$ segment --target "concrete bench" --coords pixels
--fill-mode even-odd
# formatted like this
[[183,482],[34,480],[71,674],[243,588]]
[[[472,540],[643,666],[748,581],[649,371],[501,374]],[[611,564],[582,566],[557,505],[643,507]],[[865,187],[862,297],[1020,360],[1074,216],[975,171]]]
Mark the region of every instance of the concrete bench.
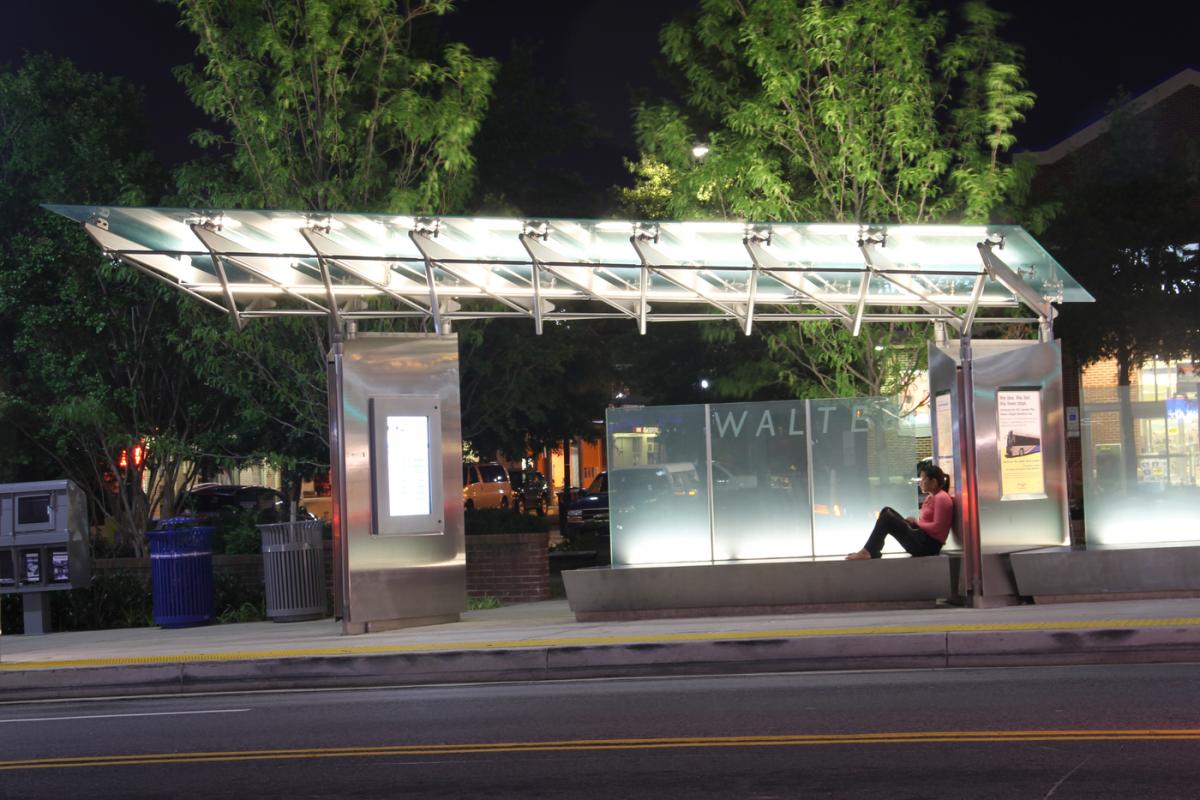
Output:
[[1012,554],[1011,562],[1019,593],[1033,597],[1037,603],[1088,601],[1110,599],[1141,599],[1200,596],[1200,545],[1165,543],[1161,545],[1117,546],[1084,549],[1062,548],[1043,548]]
[[635,567],[601,567],[562,572],[570,606],[578,621],[736,615],[890,608],[926,608],[952,596],[952,559],[945,556],[918,558],[903,556],[867,561],[809,559],[805,560]]

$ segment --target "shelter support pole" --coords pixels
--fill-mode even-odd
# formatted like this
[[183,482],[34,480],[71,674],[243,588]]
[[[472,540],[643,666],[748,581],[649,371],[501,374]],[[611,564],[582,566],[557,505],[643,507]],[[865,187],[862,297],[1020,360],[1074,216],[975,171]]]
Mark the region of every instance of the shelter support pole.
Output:
[[346,526],[348,518],[347,493],[347,468],[345,454],[345,431],[343,389],[343,371],[344,342],[347,332],[340,326],[333,329],[332,344],[327,359],[327,376],[329,412],[329,434],[333,528],[333,582],[334,616],[342,621],[344,630],[348,623],[349,599],[349,559]]
[[974,410],[973,358],[970,336],[963,336],[960,340],[960,358],[958,374],[959,388],[960,449],[964,470],[964,484],[959,493],[959,501],[964,530],[960,531],[963,552],[960,591],[964,604],[973,607],[982,607],[983,601],[981,539],[979,509],[976,442],[976,424]]

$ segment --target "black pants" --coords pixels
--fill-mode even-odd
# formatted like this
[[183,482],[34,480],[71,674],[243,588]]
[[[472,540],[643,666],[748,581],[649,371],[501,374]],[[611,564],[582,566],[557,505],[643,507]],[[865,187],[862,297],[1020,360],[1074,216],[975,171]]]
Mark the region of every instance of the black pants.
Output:
[[929,556],[938,555],[944,544],[931,537],[919,528],[908,523],[900,514],[890,507],[886,507],[881,510],[874,528],[863,549],[870,553],[872,558],[879,558],[886,537],[889,533],[911,556]]

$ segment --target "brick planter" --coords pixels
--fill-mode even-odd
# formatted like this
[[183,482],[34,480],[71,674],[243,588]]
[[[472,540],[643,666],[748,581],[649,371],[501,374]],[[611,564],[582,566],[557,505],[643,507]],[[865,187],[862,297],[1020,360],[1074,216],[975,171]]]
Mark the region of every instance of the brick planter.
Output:
[[548,532],[508,534],[476,534],[466,536],[467,589],[470,597],[493,597],[504,603],[530,602],[550,599],[548,544]]

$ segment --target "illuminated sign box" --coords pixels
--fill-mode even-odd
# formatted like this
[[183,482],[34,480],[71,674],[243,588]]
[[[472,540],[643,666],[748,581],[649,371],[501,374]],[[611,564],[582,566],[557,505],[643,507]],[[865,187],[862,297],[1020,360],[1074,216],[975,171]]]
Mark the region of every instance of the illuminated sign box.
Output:
[[377,535],[427,535],[444,533],[442,474],[441,410],[438,398],[429,396],[373,397],[369,401],[372,483],[372,532]]

